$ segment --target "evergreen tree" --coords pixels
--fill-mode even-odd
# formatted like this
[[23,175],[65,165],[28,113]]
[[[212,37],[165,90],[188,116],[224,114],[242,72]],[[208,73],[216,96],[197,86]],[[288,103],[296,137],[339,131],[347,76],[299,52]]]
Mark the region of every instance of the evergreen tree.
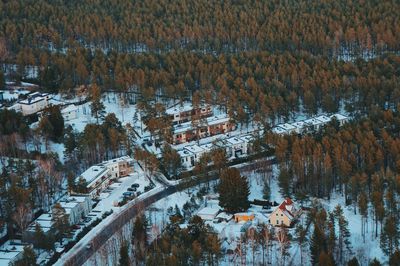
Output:
[[91,99],[92,102],[90,106],[92,114],[96,119],[96,123],[99,124],[99,120],[103,118],[104,118],[105,112],[105,107],[101,100],[101,89],[96,84],[92,84],[90,89]]
[[22,258],[14,263],[15,266],[34,266],[38,265],[36,261],[36,255],[34,251],[31,247],[26,246],[23,251]]
[[135,220],[132,235],[132,245],[136,262],[140,263],[144,261],[146,257],[146,251],[148,238],[147,233],[147,221],[145,216],[143,215],[138,215]]
[[369,264],[369,266],[381,266],[382,265],[379,261],[379,259],[378,261],[375,257]]
[[399,231],[397,223],[394,216],[390,216],[385,219],[383,228],[381,233],[380,240],[380,244],[381,248],[383,251],[387,256],[391,256],[399,244]]
[[250,193],[249,189],[249,185],[246,177],[240,175],[239,169],[234,168],[229,168],[222,171],[220,178],[220,183],[218,187],[219,194],[219,198],[220,206],[224,208],[227,212],[231,213],[243,211],[247,210],[249,207],[248,197]]
[[48,118],[50,125],[51,123],[52,132],[51,136],[50,136],[53,141],[58,141],[59,143],[63,136],[64,128],[64,119],[61,113],[61,108],[57,105],[53,105],[46,109],[44,113]]
[[182,165],[181,158],[177,151],[171,147],[168,143],[165,143],[165,144],[162,150],[162,161],[164,168],[167,172],[169,175],[176,176],[179,174],[182,169]]
[[4,74],[2,70],[0,70],[0,89],[4,89],[5,85],[5,79]]
[[344,216],[343,210],[342,209],[340,205],[337,205],[334,211],[334,215],[338,223],[339,232],[338,239],[338,244],[337,246],[339,255],[338,258],[339,262],[343,262],[344,259],[345,261],[345,248],[350,254],[351,252],[350,232],[348,228],[348,223]]
[[131,265],[130,262],[128,249],[128,245],[125,240],[123,242],[120,248],[120,254],[119,261],[118,265],[121,266],[129,266]]
[[353,257],[352,259],[348,261],[347,266],[358,266],[360,265],[356,257]]
[[397,249],[389,258],[389,266],[396,266],[400,265],[400,251]]
[[327,256],[327,248],[326,237],[324,233],[321,229],[318,224],[314,223],[314,229],[310,242],[310,247],[311,261],[312,265],[318,265],[319,261],[320,255],[323,251]]
[[263,199],[267,200],[271,200],[270,199],[271,192],[270,187],[267,180],[264,180],[263,195]]
[[64,236],[68,236],[71,230],[71,228],[68,219],[68,214],[67,216],[65,209],[59,204],[61,203],[56,203],[53,208],[52,217],[52,226],[55,232],[56,239],[61,243]]

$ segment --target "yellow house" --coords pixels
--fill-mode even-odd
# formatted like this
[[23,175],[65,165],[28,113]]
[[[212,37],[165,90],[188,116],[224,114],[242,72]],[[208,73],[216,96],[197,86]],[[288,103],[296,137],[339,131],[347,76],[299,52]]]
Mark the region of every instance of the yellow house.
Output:
[[289,198],[287,198],[270,214],[269,219],[270,224],[274,226],[281,226],[290,227],[296,218],[299,216],[300,212],[294,205],[293,201]]
[[252,221],[254,218],[254,213],[238,213],[234,214],[234,219],[236,223],[240,222],[245,221],[243,222]]

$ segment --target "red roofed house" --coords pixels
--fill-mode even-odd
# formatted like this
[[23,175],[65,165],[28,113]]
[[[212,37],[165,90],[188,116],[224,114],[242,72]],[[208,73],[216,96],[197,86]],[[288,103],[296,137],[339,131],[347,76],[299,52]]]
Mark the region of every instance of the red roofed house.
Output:
[[301,210],[296,208],[296,207],[293,202],[290,198],[286,198],[270,215],[269,217],[269,221],[272,225],[277,226],[281,226],[290,227],[298,216],[301,214]]

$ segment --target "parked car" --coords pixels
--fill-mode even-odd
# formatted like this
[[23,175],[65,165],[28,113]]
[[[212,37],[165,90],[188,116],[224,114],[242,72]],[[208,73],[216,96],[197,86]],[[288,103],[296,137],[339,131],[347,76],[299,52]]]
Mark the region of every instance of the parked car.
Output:
[[134,195],[133,192],[127,191],[129,192],[124,192],[123,195],[125,197],[132,197]]
[[127,191],[134,192],[138,189],[135,188],[128,188]]
[[131,188],[138,188],[140,185],[137,183],[135,183],[131,185]]
[[71,227],[74,229],[79,229],[82,227],[77,224],[76,224]]

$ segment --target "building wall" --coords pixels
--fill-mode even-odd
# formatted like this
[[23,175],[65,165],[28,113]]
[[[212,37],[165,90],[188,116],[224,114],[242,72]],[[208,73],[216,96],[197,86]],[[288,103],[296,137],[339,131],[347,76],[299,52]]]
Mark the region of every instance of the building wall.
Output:
[[290,218],[286,216],[281,209],[277,208],[274,212],[272,212],[269,218],[270,224],[274,226],[282,225],[285,226],[289,227],[291,224],[292,220],[288,219]]
[[254,218],[254,214],[241,214],[239,215],[235,214],[234,216],[235,222],[250,221],[252,221]]

